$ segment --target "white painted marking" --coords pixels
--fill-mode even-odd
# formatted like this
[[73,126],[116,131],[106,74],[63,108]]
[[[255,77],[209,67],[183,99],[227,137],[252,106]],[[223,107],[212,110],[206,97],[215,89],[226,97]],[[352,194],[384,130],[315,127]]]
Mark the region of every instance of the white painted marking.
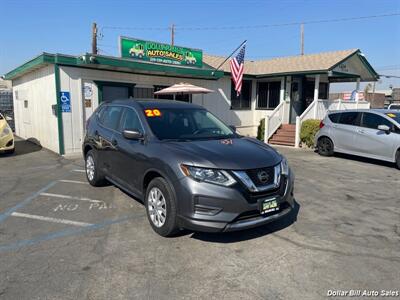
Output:
[[85,170],[81,169],[73,169],[72,172],[76,172],[85,173]]
[[103,203],[104,201],[93,199],[88,198],[84,197],[78,197],[67,195],[58,194],[48,193],[42,193],[39,195],[44,196],[53,197],[57,198],[68,199],[82,201],[87,201],[92,202]]
[[94,225],[90,223],[88,223],[75,221],[63,219],[48,217],[36,215],[26,214],[24,213],[14,212],[10,215],[17,217],[20,217],[25,218],[38,220],[51,222],[65,224],[71,225],[80,226],[84,227]]
[[59,182],[70,183],[82,184],[87,185],[90,183],[82,181],[70,180],[59,180]]

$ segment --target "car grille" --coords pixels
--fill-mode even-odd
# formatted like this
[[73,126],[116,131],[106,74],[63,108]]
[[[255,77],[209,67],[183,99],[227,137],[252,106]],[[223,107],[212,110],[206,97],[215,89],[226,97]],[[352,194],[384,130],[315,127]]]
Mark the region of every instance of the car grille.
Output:
[[[261,187],[267,185],[273,184],[274,183],[275,175],[275,168],[274,166],[272,167],[262,168],[247,170],[246,173],[257,187]],[[267,180],[263,182],[260,180],[259,175],[260,173],[267,176]]]

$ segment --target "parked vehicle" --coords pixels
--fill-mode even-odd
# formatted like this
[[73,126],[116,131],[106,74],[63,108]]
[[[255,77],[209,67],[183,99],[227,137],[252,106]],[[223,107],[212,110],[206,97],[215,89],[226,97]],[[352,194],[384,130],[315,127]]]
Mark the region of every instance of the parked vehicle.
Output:
[[315,141],[316,146],[320,155],[327,156],[331,155],[335,152],[339,152],[392,162],[396,163],[397,167],[400,168],[400,111],[383,109],[381,110],[352,110],[340,111],[328,113],[326,117],[321,122],[319,131],[316,136]]
[[0,153],[12,153],[15,151],[14,140],[14,136],[11,128],[7,122],[10,120],[6,117],[4,117],[0,112]]
[[175,101],[147,101],[120,100],[102,104],[87,122],[87,132],[83,145],[87,179],[92,186],[99,186],[109,181],[144,202],[150,224],[157,233],[163,236],[168,236],[183,228],[201,231],[232,231],[259,226],[278,219],[288,214],[294,206],[293,192],[294,176],[285,158],[272,148],[256,139],[241,136],[201,106]]
[[393,110],[400,110],[400,104],[397,104],[393,103],[389,105],[388,108],[388,109]]

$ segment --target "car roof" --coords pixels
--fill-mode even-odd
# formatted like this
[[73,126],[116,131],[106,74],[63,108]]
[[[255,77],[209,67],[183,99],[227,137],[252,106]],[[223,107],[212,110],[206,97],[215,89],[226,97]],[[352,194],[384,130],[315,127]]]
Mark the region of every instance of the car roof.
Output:
[[152,108],[158,108],[163,109],[167,108],[194,109],[204,109],[204,107],[195,104],[183,102],[183,101],[168,100],[144,99],[135,99],[129,98],[127,99],[123,99],[113,100],[112,102],[108,102],[106,103],[113,104],[117,104],[130,106],[135,107],[139,106],[143,109]]

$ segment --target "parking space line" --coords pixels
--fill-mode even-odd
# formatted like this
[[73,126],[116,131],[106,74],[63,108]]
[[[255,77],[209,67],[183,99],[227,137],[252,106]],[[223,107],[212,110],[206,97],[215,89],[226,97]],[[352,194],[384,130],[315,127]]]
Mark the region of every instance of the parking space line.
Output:
[[81,169],[73,169],[72,172],[76,172],[85,173],[85,170]]
[[93,199],[88,198],[84,197],[79,197],[67,195],[60,194],[46,193],[40,193],[40,196],[46,196],[50,197],[66,199],[82,201],[87,201],[91,202],[104,203],[104,201]]
[[84,184],[87,185],[90,183],[82,181],[70,180],[59,180],[59,182],[68,183]]
[[90,226],[94,224],[88,223],[75,221],[63,219],[48,217],[37,215],[28,214],[16,212],[13,212],[10,216],[19,217],[31,219],[44,221],[58,223],[70,225],[79,226],[85,227],[86,226]]
[[0,223],[2,222],[9,217],[12,213],[30,203],[42,193],[54,186],[57,182],[58,181],[52,181],[44,187],[30,196],[26,198],[22,201],[13,207],[4,212],[5,213],[0,214]]

